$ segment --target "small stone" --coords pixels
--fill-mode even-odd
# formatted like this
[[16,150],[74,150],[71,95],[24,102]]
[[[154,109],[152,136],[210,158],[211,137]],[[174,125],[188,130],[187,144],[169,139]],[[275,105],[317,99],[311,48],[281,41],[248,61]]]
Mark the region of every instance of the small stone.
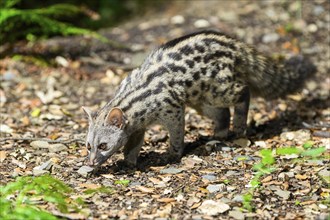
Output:
[[198,209],[198,213],[199,212],[203,214],[213,216],[217,215],[221,213],[223,213],[230,209],[230,206],[226,204],[219,201],[209,200],[205,200]]
[[204,19],[200,19],[194,22],[195,29],[196,28],[206,28],[210,26],[210,25],[209,21],[208,21]]
[[[50,170],[53,165],[54,165],[52,161],[53,160],[49,160],[45,162],[39,166],[38,165],[38,169],[43,170]],[[37,168],[36,166],[35,168]]]
[[262,40],[263,43],[270,43],[278,41],[280,37],[277,33],[271,33],[263,35]]
[[40,176],[45,174],[49,174],[50,172],[46,170],[33,169],[33,175],[36,176]]
[[232,211],[229,211],[228,215],[233,218],[239,220],[244,220],[245,218],[244,214],[240,211],[236,210]]
[[327,210],[329,208],[327,206],[323,204],[320,204],[318,205],[320,209]]
[[311,81],[306,82],[306,86],[309,91],[315,91],[317,89],[318,85],[319,84],[315,81],[313,80],[309,80]]
[[182,160],[186,167],[190,168],[194,167],[194,166],[202,163],[203,161],[202,159],[196,156],[192,157],[194,158],[185,158]]
[[278,175],[278,179],[283,182],[286,181],[290,180],[289,179],[288,175],[285,173],[283,172]]
[[330,172],[329,170],[325,168],[318,172],[318,175],[322,178],[323,182],[327,184],[328,186],[330,183]]
[[52,160],[49,160],[45,162],[39,166],[34,167],[33,170],[33,175],[37,176],[42,175],[48,173],[49,173],[49,172],[51,168],[54,164],[53,164]]
[[225,184],[211,184],[209,185],[208,185],[206,189],[211,193],[213,193],[217,192],[222,191],[226,188]]
[[325,11],[323,6],[319,5],[318,5],[316,6],[315,6],[313,10],[313,14],[317,16],[321,14]]
[[10,71],[6,71],[3,75],[2,79],[6,81],[10,81],[15,79],[16,78],[17,78],[16,74],[14,72]]
[[216,176],[209,174],[205,175],[202,176],[203,179],[208,179],[206,180],[212,181],[216,180]]
[[235,186],[228,186],[227,189],[228,192],[232,192],[232,191],[236,190],[237,187]]
[[264,141],[255,141],[255,145],[258,147],[262,148],[266,148],[267,146],[266,142]]
[[58,143],[59,144],[55,144],[49,145],[49,152],[54,153],[64,151],[68,150],[67,149],[67,148],[64,144]]
[[69,65],[69,64],[68,60],[61,56],[57,56],[55,59],[55,63],[56,62],[60,65],[64,67],[68,67]]
[[34,148],[48,148],[50,145],[48,142],[44,141],[33,141],[29,144]]
[[248,147],[251,145],[251,141],[249,139],[245,138],[240,138],[233,141],[233,143],[237,145],[238,145],[243,148]]
[[237,202],[242,202],[243,200],[243,199],[242,195],[236,195],[232,200],[232,201]]
[[181,15],[175,15],[177,16],[173,16],[170,21],[171,21],[172,24],[179,25],[184,23],[185,22],[185,18]]
[[315,33],[318,29],[317,25],[315,24],[310,24],[307,26],[307,30],[312,33]]
[[81,175],[85,177],[87,177],[89,174],[90,173],[94,170],[94,168],[87,166],[82,166],[82,168],[81,166],[77,172]]
[[297,131],[293,131],[285,132],[281,133],[280,138],[283,140],[293,140],[301,142],[305,142],[309,140],[311,140],[311,132],[308,130],[302,129]]
[[171,167],[169,168],[165,168],[167,169],[160,170],[160,173],[165,174],[175,174],[180,173],[184,170],[180,169],[179,169]]
[[284,200],[288,200],[291,194],[291,193],[292,192],[288,191],[277,189],[274,193],[279,196],[283,198]]

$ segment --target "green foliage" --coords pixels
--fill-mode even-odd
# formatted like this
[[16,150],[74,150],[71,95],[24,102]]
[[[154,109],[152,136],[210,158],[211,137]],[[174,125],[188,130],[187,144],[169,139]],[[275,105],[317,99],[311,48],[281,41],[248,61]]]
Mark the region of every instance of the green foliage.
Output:
[[281,156],[294,154],[299,155],[304,158],[309,157],[316,158],[323,155],[322,154],[326,151],[325,147],[312,148],[314,143],[311,140],[303,144],[303,149],[296,147],[284,147],[278,148],[274,151],[270,149],[264,149],[260,151],[261,161],[253,166],[253,168],[256,172],[250,183],[251,187],[252,187],[249,193],[243,195],[243,207],[251,212],[253,208],[252,204],[254,191],[256,188],[260,186],[260,178],[265,175],[270,174],[276,170],[276,157]]
[[48,37],[54,35],[89,35],[100,39],[104,39],[95,32],[82,28],[77,27],[59,20],[65,18],[79,15],[81,13],[81,9],[75,5],[67,4],[55,4],[47,7],[34,9],[19,9],[14,7],[22,0],[0,1],[0,42],[13,42],[20,39],[35,39],[36,37]]
[[302,152],[301,155],[304,156],[312,157],[314,158],[319,156],[323,154],[322,153],[326,151],[326,148],[324,147],[319,147],[321,148],[317,148],[309,149],[307,150]]
[[128,186],[130,182],[130,180],[116,180],[114,183],[119,185]]
[[100,193],[110,194],[114,192],[115,191],[111,188],[103,186],[100,187],[95,189],[88,189],[84,191],[85,194],[89,194]]
[[301,150],[295,147],[283,147],[281,148],[277,148],[276,150],[276,154],[279,155],[288,155],[297,154],[297,155],[301,153]]
[[43,209],[39,208],[36,204],[41,204],[50,203],[55,205],[61,212],[65,213],[71,210],[79,211],[79,206],[82,204],[80,200],[71,200],[68,196],[73,190],[62,182],[48,175],[36,177],[27,176],[23,177],[18,177],[15,181],[0,187],[0,201],[1,205],[0,214],[0,219],[47,219],[51,220],[57,218]]
[[252,203],[253,195],[251,193],[247,193],[243,195],[243,208],[244,208],[250,212],[252,212],[253,211],[253,207],[251,203]]

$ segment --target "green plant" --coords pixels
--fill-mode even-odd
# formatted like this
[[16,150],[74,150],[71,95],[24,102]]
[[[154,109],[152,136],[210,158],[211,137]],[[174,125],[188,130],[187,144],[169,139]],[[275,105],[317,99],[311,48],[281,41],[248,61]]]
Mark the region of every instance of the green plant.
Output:
[[[253,210],[252,202],[253,200],[254,190],[260,186],[260,179],[262,176],[270,174],[276,170],[276,162],[277,162],[276,158],[280,156],[289,155],[295,154],[303,158],[317,158],[321,156],[326,151],[326,147],[321,147],[313,148],[313,141],[308,141],[303,144],[302,148],[294,147],[286,147],[276,148],[276,150],[268,149],[264,149],[260,151],[261,161],[253,166],[253,169],[256,171],[250,183],[251,187],[248,193],[243,195],[243,207],[250,212]],[[296,202],[296,205],[301,204],[299,203]]]
[[73,200],[69,198],[69,193],[73,191],[73,190],[62,182],[48,175],[43,176],[35,177],[28,176],[22,177],[18,177],[15,181],[0,187],[0,203],[1,207],[0,212],[0,219],[8,220],[11,219],[57,219],[55,216],[39,207],[38,205],[52,204],[56,206],[59,211],[64,213],[74,210],[72,211],[80,212],[80,207],[84,202],[80,199]]
[[130,180],[116,180],[114,183],[119,185],[128,186],[130,182]]
[[84,191],[84,194],[90,194],[99,193],[110,194],[114,192],[115,191],[111,188],[103,186],[101,186],[101,187],[93,189],[88,189]]
[[243,195],[243,208],[244,208],[250,212],[254,211],[253,210],[253,207],[251,203],[253,198],[253,195],[251,193],[247,193]]
[[39,37],[48,37],[54,35],[89,35],[104,40],[104,38],[95,32],[87,29],[77,27],[59,20],[61,19],[74,16],[81,14],[82,10],[78,7],[71,4],[55,4],[44,8],[28,9],[19,9],[14,7],[22,0],[9,0],[5,1],[0,1],[0,42],[7,42],[11,43],[21,39],[26,39],[33,40]]

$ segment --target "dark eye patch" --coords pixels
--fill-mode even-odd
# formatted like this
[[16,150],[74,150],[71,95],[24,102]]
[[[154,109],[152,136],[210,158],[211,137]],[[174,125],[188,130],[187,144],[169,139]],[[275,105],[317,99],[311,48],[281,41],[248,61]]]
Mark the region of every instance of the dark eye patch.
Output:
[[106,143],[103,143],[99,145],[98,148],[98,149],[103,151],[106,150],[107,150],[107,146]]

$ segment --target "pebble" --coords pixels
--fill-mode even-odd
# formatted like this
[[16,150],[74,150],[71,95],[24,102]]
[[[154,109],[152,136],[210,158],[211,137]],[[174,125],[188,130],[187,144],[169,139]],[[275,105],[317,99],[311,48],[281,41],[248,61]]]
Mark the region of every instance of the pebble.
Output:
[[210,200],[206,200],[200,205],[202,206],[198,207],[198,212],[199,212],[203,214],[213,216],[217,215],[221,213],[223,213],[230,209],[230,206],[225,203],[223,203],[219,201]]
[[258,147],[262,148],[266,148],[267,146],[266,142],[264,141],[255,141],[255,145]]
[[245,138],[240,138],[235,140],[234,139],[233,143],[243,148],[248,147],[251,145],[251,141],[249,139]]
[[210,26],[210,25],[209,21],[208,21],[204,19],[200,19],[194,22],[195,29],[196,28],[206,28]]
[[285,132],[281,133],[280,138],[283,140],[293,140],[301,142],[305,142],[311,139],[311,132],[309,130],[301,129],[297,131],[293,131]]
[[46,170],[33,169],[33,175],[36,176],[40,176],[45,174],[49,174],[50,172]]
[[3,124],[1,124],[0,129],[0,133],[12,133],[13,131],[14,130],[7,125]]
[[280,36],[276,33],[271,33],[263,35],[262,40],[263,43],[268,43],[277,42],[279,40]]
[[6,71],[3,75],[2,79],[6,81],[9,81],[13,80],[17,77],[16,74],[10,71]]
[[180,169],[179,169],[171,167],[169,168],[165,168],[167,169],[160,170],[160,173],[165,174],[175,174],[180,173],[184,170]]
[[170,21],[172,24],[179,25],[185,23],[185,18],[181,15],[175,15],[177,16],[173,16]]
[[283,198],[284,200],[288,200],[291,194],[291,192],[290,191],[280,190],[282,189],[277,189],[274,193],[279,196]]
[[318,174],[327,185],[329,185],[330,183],[330,171],[326,168],[318,172]]
[[85,177],[87,177],[89,174],[90,173],[94,170],[94,168],[87,166],[82,166],[82,168],[81,166],[77,172],[81,175]]
[[45,141],[33,141],[30,143],[30,147],[31,146],[34,148],[47,148],[49,147],[49,143]]
[[320,5],[316,5],[318,6],[315,6],[313,10],[313,14],[317,16],[323,13],[324,11],[324,7]]
[[67,148],[64,144],[58,143],[59,144],[55,144],[49,145],[49,152],[54,153],[64,151],[68,150],[67,149]]
[[244,214],[240,211],[236,210],[232,211],[229,211],[228,215],[233,218],[239,220],[244,220],[245,218]]
[[64,67],[68,67],[69,65],[69,64],[68,60],[61,56],[57,56],[55,59],[55,62]]
[[53,164],[52,160],[49,160],[43,163],[39,166],[34,167],[33,170],[33,175],[36,176],[42,175],[48,173],[49,173],[49,172],[51,168],[54,164]]
[[226,188],[225,184],[212,184],[208,185],[206,189],[211,193],[219,192],[220,191],[224,191],[225,187]]
[[212,181],[216,180],[216,176],[209,174],[205,175],[202,176],[203,179],[208,179],[206,180]]
[[315,33],[318,29],[317,25],[315,24],[310,24],[307,26],[307,30],[312,33]]
[[236,195],[232,200],[232,201],[237,202],[242,202],[243,200],[243,199],[242,195]]

